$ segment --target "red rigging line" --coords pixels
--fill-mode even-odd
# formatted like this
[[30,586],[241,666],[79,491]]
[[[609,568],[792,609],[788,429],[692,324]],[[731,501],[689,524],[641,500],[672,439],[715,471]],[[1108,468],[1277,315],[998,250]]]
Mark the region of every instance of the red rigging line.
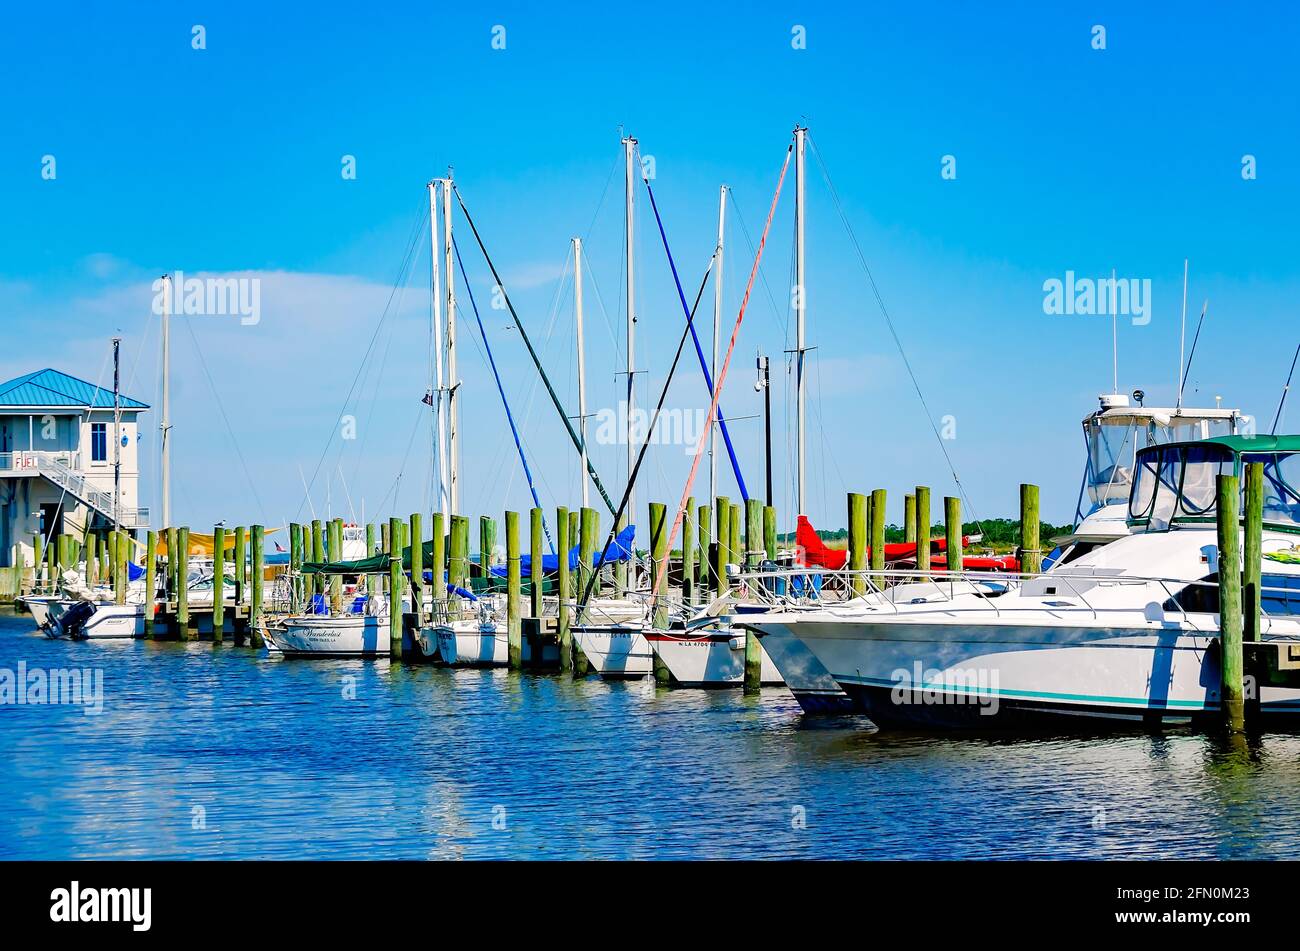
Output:
[[[736,320],[730,338],[725,357],[714,384],[711,404],[707,419],[714,419],[737,339],[774,217],[779,198],[793,151],[793,143],[788,148],[748,280]],[[708,436],[708,428],[703,428],[697,444],[691,468],[670,532],[666,549],[670,551],[676,540],[702,455],[704,443]],[[659,568],[652,591],[657,593],[663,588],[667,571],[668,560],[664,559]]]

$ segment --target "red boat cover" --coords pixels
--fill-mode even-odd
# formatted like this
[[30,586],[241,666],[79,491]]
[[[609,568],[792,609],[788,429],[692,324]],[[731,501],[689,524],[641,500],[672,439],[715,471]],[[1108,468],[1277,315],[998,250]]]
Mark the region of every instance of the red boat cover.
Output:
[[[823,567],[833,570],[842,569],[846,564],[847,550],[827,548],[805,515],[797,519],[796,542],[804,564]],[[988,557],[984,556],[963,556],[963,568],[974,570],[992,570],[1019,571],[1019,563],[1015,556]],[[916,542],[888,543],[884,546],[886,563],[908,560],[916,561]],[[934,538],[931,543],[931,550],[941,552],[946,549],[946,538]],[[946,567],[946,558],[941,555],[932,559],[931,566],[937,569]],[[968,536],[963,536],[963,546],[969,542]]]

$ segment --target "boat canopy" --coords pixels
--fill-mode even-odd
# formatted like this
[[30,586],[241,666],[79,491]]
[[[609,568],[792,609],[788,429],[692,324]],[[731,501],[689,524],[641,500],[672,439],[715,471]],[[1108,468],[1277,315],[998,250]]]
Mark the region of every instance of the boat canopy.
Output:
[[1129,497],[1138,453],[1152,446],[1203,440],[1213,437],[1234,435],[1240,432],[1244,418],[1237,409],[1202,409],[1129,406],[1127,397],[1113,394],[1102,398],[1102,408],[1083,419],[1087,464],[1075,518],[1076,525],[1104,505],[1125,501]]
[[1144,525],[1148,530],[1164,530],[1177,521],[1206,522],[1216,518],[1217,476],[1222,473],[1241,476],[1247,463],[1261,462],[1264,468],[1264,521],[1277,528],[1300,531],[1300,436],[1257,436],[1233,435],[1204,440],[1150,447],[1138,453],[1136,478],[1133,483],[1128,514],[1130,524]]
[[361,559],[317,562],[304,562],[301,569],[303,574],[351,575],[372,574],[385,574],[389,572],[392,559],[388,554],[384,553]]

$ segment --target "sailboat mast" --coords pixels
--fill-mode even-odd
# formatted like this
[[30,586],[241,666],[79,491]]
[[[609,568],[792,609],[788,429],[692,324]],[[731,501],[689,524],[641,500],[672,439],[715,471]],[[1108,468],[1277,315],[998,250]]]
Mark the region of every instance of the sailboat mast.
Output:
[[120,490],[121,452],[121,416],[120,393],[120,337],[114,337],[112,339],[113,355],[114,434],[114,483],[113,506],[114,530],[120,531]]
[[[635,138],[627,137],[622,140],[625,152],[625,243],[627,340],[626,353],[626,377],[627,381],[625,438],[627,453],[627,473],[631,480],[635,459],[633,425],[635,398],[635,335],[634,224],[635,158],[637,142]],[[626,512],[636,515],[634,485],[630,490]]]
[[171,525],[170,504],[170,406],[169,387],[170,365],[169,325],[171,294],[171,280],[169,275],[163,275],[162,280],[162,292],[161,339],[162,353],[161,412],[160,429],[161,433],[160,448],[162,519],[160,527],[165,529]]
[[583,311],[582,243],[580,238],[574,236],[573,243],[575,294],[575,311],[577,350],[579,433],[582,446],[580,475],[582,482],[582,504],[584,508],[590,507],[589,490],[589,482],[587,470],[586,427],[587,410],[586,405],[584,334]]
[[[723,270],[725,214],[727,187],[724,183],[720,188],[717,237],[714,270],[714,301],[711,376],[716,381],[719,367],[719,350],[720,328],[723,294]],[[717,422],[716,417],[709,421],[710,431],[709,453],[710,457],[710,483],[709,498],[714,500],[718,496],[717,477]]]
[[454,286],[452,220],[451,206],[452,180],[450,175],[442,181],[444,199],[443,208],[444,264],[446,287],[447,325],[446,342],[448,399],[449,495],[450,513],[459,514],[459,445],[457,392],[459,383],[457,376],[455,343],[456,339],[456,302]]
[[795,206],[796,227],[795,234],[795,259],[796,363],[796,478],[796,514],[806,514],[805,501],[805,392],[804,369],[806,300],[805,287],[805,204],[805,150],[806,128],[798,126],[795,130],[795,161],[796,183]]
[[431,371],[435,377],[430,386],[431,400],[431,439],[437,459],[439,484],[436,503],[444,518],[444,526],[449,524],[448,474],[446,448],[446,409],[444,401],[445,387],[443,359],[442,311],[438,232],[437,181],[428,183],[431,245],[431,315],[432,321],[430,347],[432,352]]

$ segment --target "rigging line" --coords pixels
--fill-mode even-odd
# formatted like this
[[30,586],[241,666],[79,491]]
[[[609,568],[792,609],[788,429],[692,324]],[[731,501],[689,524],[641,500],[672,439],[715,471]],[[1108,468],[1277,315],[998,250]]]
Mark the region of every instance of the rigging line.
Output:
[[[766,278],[766,273],[760,270],[759,277],[764,288],[774,315],[779,316],[788,341],[789,301],[784,314],[777,308],[774,295]],[[751,255],[757,253],[743,216],[733,188],[728,187],[727,191],[731,197],[730,204],[735,213]],[[793,270],[793,259],[790,269]]]
[[505,412],[524,473],[528,481],[530,491],[535,507],[543,511],[542,523],[552,555],[555,549],[530,468],[521,443],[520,438],[487,337],[457,243],[453,236],[453,246],[460,271],[480,333],[486,354]]
[[[496,283],[532,360],[575,447],[581,453],[585,451],[584,441],[575,430],[544,370],[537,354],[522,324],[472,218],[469,213],[459,189],[453,183],[453,191]],[[615,512],[615,507],[598,475],[588,453],[587,458],[587,470],[594,484],[611,513]]]
[[1298,345],[1286,380],[1275,416],[1270,432],[1271,435],[1275,435],[1290,387],[1292,378],[1297,364],[1297,360],[1300,360],[1300,345]]
[[265,518],[267,511],[260,497],[243,453],[227,415],[224,404],[215,387],[215,383],[192,326],[192,321],[182,320],[183,324],[188,330],[202,369],[206,378],[231,442],[241,466],[253,497],[261,514]]
[[[673,378],[684,350],[694,316],[716,262],[716,254],[713,254],[706,268],[693,305],[688,313],[687,328],[683,329],[675,355],[666,377],[653,415],[648,425],[618,508],[614,515],[608,537],[600,552],[598,563],[594,564],[586,586],[579,602],[579,606],[585,606],[590,598],[600,570],[604,566],[609,548],[617,536],[619,524],[628,505],[631,493],[650,444]],[[635,543],[631,546],[635,557]]]
[[975,508],[958,475],[954,464],[926,402],[917,377],[904,349],[892,319],[884,302],[864,254],[850,223],[817,145],[809,135],[809,140],[836,209],[848,234],[889,332],[900,355],[933,433],[944,457],[959,493],[965,500],[976,523],[980,521],[976,513]]
[[[768,236],[794,149],[793,142],[788,147],[763,231],[734,326],[729,341],[725,357],[713,390],[711,404],[707,419],[715,418],[722,390],[742,322],[745,315]],[[671,551],[683,518],[685,508],[691,496],[692,489],[709,431],[707,427],[700,433],[688,478],[674,518],[667,544],[667,550]],[[658,592],[665,584],[667,565],[666,558],[659,567],[652,591]]]
[[[363,355],[351,385],[341,407],[346,410],[361,374],[389,314],[393,299],[408,269],[429,211],[422,201],[421,210],[414,222],[402,265],[399,269],[397,279],[366,350]],[[304,504],[309,500],[310,486],[314,485],[334,439],[334,424],[331,423],[329,435],[313,473],[312,479],[304,486],[304,500],[299,503],[295,518],[302,512]]]
[[1189,353],[1178,395],[1178,406],[1181,406],[1183,394],[1183,387],[1185,387],[1192,362],[1208,308],[1208,298],[1203,305],[1202,311],[1198,322],[1191,349]]
[[[676,266],[666,237],[666,233],[648,177],[643,174],[642,178],[646,188],[664,249],[668,260],[681,306],[687,319],[687,324],[694,347],[708,390],[712,394],[714,390],[714,383],[685,298]],[[716,418],[726,446],[733,471],[743,500],[748,501],[749,496],[720,403],[716,407]]]
[[390,495],[392,495],[395,508],[399,500],[397,495],[414,440],[424,416],[424,412],[422,408],[417,412],[415,425],[412,429],[398,472],[392,484],[381,500],[377,510],[382,511]]

